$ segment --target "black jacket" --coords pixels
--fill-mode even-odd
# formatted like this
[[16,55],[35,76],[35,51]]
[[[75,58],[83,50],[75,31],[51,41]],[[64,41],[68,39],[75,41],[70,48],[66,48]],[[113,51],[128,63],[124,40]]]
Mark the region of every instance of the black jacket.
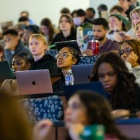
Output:
[[61,78],[54,83],[53,86],[53,92],[57,92],[64,91],[63,87],[65,84],[65,79],[63,73],[61,73]]
[[60,73],[60,70],[57,68],[56,61],[51,55],[47,54],[45,54],[42,58],[35,62],[34,60],[31,60],[31,65],[30,70],[46,69],[49,69],[50,73],[50,75],[57,74],[55,73]]
[[52,42],[53,45],[55,42],[68,41],[72,40],[76,40],[76,29],[72,29],[71,32],[71,33],[68,37],[64,37],[62,32],[61,32],[57,34],[56,35]]

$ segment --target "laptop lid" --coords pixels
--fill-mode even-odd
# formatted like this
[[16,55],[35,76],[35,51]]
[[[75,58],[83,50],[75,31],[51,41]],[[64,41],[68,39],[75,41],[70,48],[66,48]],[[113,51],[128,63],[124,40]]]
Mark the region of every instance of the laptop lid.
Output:
[[120,119],[116,121],[117,126],[118,128],[122,133],[123,134],[127,136],[129,138],[135,140],[139,140],[140,138],[140,131],[139,133],[140,127],[140,119],[138,118],[128,118],[126,119]]
[[87,64],[83,65],[72,65],[71,70],[72,68],[72,72],[74,76],[74,83],[77,84],[84,83],[88,82],[88,76],[90,75],[93,68],[93,64]]
[[16,72],[16,76],[19,88],[19,93],[23,95],[32,94],[47,93],[51,93],[53,92],[52,87],[50,76],[49,70],[48,69],[44,69],[42,70],[32,70],[22,71],[18,71]]
[[71,96],[78,90],[89,90],[94,91],[98,93],[102,96],[106,98],[106,93],[101,83],[99,82],[91,82],[87,83],[78,84],[67,86],[64,85],[64,90],[67,101],[68,101]]
[[0,80],[9,79],[13,79],[14,78],[14,74],[7,61],[4,61],[0,62]]
[[76,40],[69,40],[71,41],[67,41],[55,42],[56,50],[57,48],[58,52],[63,48],[66,47],[71,47],[75,49],[80,55],[81,53],[80,49]]

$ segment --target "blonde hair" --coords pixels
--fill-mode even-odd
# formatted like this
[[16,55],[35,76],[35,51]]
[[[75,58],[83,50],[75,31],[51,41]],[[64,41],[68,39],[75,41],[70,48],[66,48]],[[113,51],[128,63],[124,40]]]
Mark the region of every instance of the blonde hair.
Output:
[[41,40],[47,47],[48,45],[46,38],[42,35],[40,34],[32,34],[29,39],[29,43],[32,38],[36,38],[37,40]]
[[[130,17],[132,22],[132,13],[137,13],[140,18],[140,6],[135,8],[130,12]],[[133,22],[132,23],[132,28],[133,32],[135,32],[135,28],[136,24],[135,26]]]

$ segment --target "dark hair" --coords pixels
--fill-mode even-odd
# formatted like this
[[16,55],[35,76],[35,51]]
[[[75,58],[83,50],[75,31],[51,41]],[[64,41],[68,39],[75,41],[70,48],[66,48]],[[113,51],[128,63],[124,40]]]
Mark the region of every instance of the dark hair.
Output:
[[106,19],[102,18],[97,18],[93,20],[92,24],[95,25],[102,25],[104,29],[108,30],[109,29],[109,25]]
[[3,32],[3,36],[6,36],[4,35],[10,34],[14,36],[18,36],[18,32],[14,29],[7,29],[7,30]]
[[110,105],[107,100],[106,101],[103,97],[96,93],[92,91],[85,91],[87,90],[83,91],[78,91],[72,96],[78,96],[81,102],[82,102],[86,109],[86,114],[88,119],[87,122],[90,123],[86,125],[97,124],[101,124],[105,126],[105,133],[117,138],[121,140],[127,140],[127,138],[121,134],[121,133],[117,128],[115,125],[115,123],[111,114],[111,109]]
[[63,14],[70,14],[70,10],[67,8],[65,7],[61,9],[60,13]]
[[134,39],[130,40],[126,40],[122,42],[120,42],[120,47],[125,43],[132,47],[132,48],[134,52],[138,57],[138,60],[137,61],[140,66],[140,42]]
[[29,15],[29,12],[25,11],[22,11],[20,14],[26,13],[28,18]]
[[107,6],[105,4],[101,4],[98,6],[98,10],[101,11],[108,10]]
[[77,10],[73,10],[75,11],[72,11],[71,16],[74,17],[74,13],[75,15]]
[[108,9],[106,5],[104,4],[100,4],[98,7],[98,11],[100,18],[101,16],[101,11],[107,11]]
[[32,139],[32,135],[31,134],[32,132],[29,125],[27,120],[25,119],[23,114],[21,110],[23,109],[21,108],[20,108],[17,100],[13,97],[8,94],[4,93],[1,89],[0,94],[0,127],[0,133],[1,131],[0,138],[2,140],[20,140],[27,140]]
[[136,104],[136,92],[138,89],[138,84],[136,83],[135,82],[136,79],[133,73],[130,73],[124,62],[120,57],[119,55],[112,52],[108,52],[101,55],[97,60],[94,66],[90,77],[90,81],[97,81],[99,80],[98,73],[99,66],[103,63],[109,63],[113,68],[116,73],[118,78],[117,79],[117,84],[115,88],[112,92],[110,101],[113,109],[127,109],[131,111],[135,111],[133,110]]
[[82,9],[78,9],[76,12],[77,16],[79,17],[86,16],[86,14],[84,10]]
[[46,26],[49,30],[49,35],[48,42],[52,42],[54,37],[55,31],[51,21],[49,18],[44,18],[43,20],[42,18],[41,25]]
[[1,53],[2,51],[3,55],[1,59],[3,61],[4,61],[4,49],[0,44],[0,51]]
[[96,13],[94,9],[95,8],[90,7],[85,10],[88,10],[95,14]]
[[80,59],[80,57],[78,53],[75,49],[71,47],[67,47],[69,52],[74,56],[74,60],[76,57],[77,60],[75,64],[76,65],[79,63]]
[[124,12],[124,10],[121,6],[117,5],[115,5],[110,9],[110,13],[115,10],[119,11],[120,13]]
[[15,55],[13,58],[19,57],[25,60],[26,64],[30,63],[30,59],[31,59],[29,54],[25,52],[21,52],[21,53]]
[[39,34],[40,32],[40,28],[36,25],[30,25],[26,26],[22,26],[24,27],[22,28],[30,31],[34,34]]
[[115,17],[120,21],[122,21],[122,29],[123,31],[127,31],[126,25],[128,21],[120,14],[112,14],[108,17]]
[[0,45],[0,52],[4,52],[4,48]]
[[19,22],[21,22],[28,21],[28,17],[24,16],[23,16],[19,18],[18,21]]

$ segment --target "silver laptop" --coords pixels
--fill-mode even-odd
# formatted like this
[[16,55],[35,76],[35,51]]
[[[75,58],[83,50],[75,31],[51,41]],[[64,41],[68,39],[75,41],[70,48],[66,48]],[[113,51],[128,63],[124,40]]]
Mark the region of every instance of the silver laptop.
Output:
[[53,92],[52,87],[50,76],[49,70],[47,69],[43,69],[45,70],[32,70],[22,71],[18,71],[16,72],[16,76],[18,84],[19,89],[19,93],[23,95],[32,94],[47,93],[51,93]]
[[88,82],[88,78],[91,73],[91,72],[93,68],[93,64],[85,64],[83,65],[72,65],[71,70],[72,68],[72,72],[74,76],[74,83],[76,84],[87,83]]

